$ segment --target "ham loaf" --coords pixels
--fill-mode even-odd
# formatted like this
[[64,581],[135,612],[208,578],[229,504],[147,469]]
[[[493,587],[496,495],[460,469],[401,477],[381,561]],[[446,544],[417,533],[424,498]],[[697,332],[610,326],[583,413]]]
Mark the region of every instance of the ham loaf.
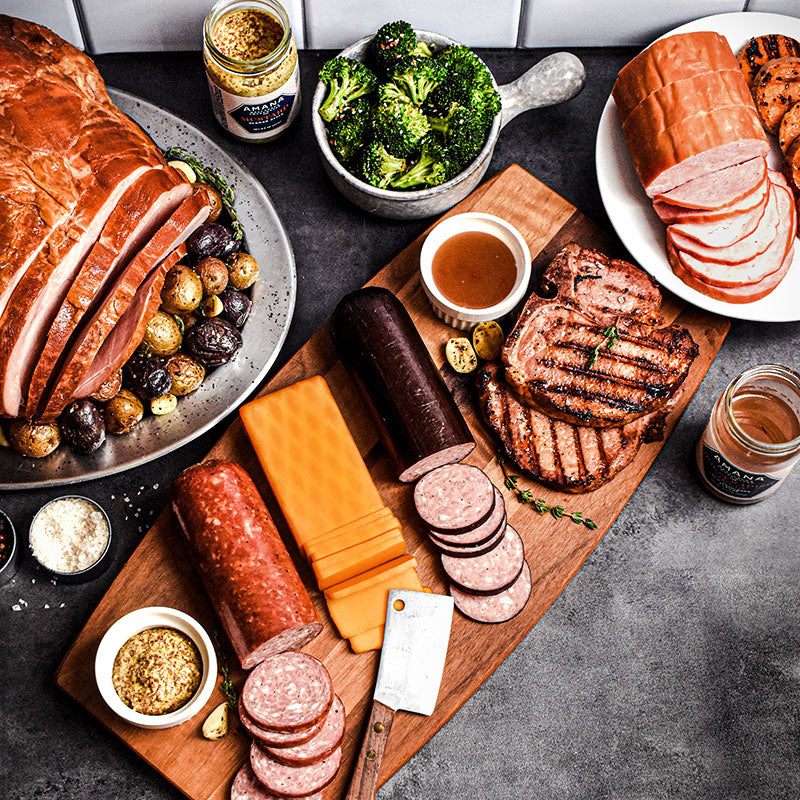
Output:
[[657,41],[630,62],[620,71],[612,93],[620,116],[624,120],[643,98],[669,83],[709,72],[736,69],[738,65],[726,39],[718,33],[710,31],[702,31],[675,35]]

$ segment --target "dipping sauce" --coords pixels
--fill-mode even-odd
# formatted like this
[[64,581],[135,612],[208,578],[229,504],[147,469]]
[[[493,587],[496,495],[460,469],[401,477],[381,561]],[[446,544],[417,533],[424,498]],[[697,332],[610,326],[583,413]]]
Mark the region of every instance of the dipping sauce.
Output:
[[300,94],[298,55],[288,16],[278,0],[220,0],[210,11],[204,26],[204,59],[213,109],[218,122],[231,134],[244,141],[259,142],[275,138],[284,132],[296,117],[299,110]]
[[443,241],[435,251],[432,261],[432,277],[437,288],[448,301],[463,308],[476,309],[488,308],[501,302],[510,294],[516,282],[517,270],[514,255],[510,249],[502,240],[491,234],[475,231],[466,231],[454,235]]
[[716,496],[733,503],[744,504],[758,502],[773,493],[789,473],[800,456],[800,375],[788,367],[766,364],[747,369],[731,383],[715,404],[708,424],[697,446],[697,465],[704,485]]
[[112,684],[122,702],[136,712],[151,715],[162,715],[178,710],[192,698],[200,685],[202,674],[202,662],[198,649],[188,636],[172,628],[158,627],[139,632],[125,642],[115,657],[112,672]]

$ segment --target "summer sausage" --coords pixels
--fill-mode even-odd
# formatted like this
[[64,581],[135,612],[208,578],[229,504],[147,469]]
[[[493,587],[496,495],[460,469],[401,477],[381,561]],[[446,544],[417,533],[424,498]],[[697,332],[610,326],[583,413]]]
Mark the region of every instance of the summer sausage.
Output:
[[444,569],[453,584],[463,591],[474,594],[496,594],[506,590],[517,580],[525,564],[523,541],[515,529],[507,525],[503,540],[498,547],[483,555],[468,559],[442,555],[441,560]]
[[491,537],[488,541],[475,545],[453,547],[432,533],[429,533],[429,539],[436,549],[442,554],[451,556],[457,558],[470,558],[480,556],[490,552],[501,543],[504,537],[507,523],[504,517],[501,526]]
[[289,767],[275,760],[257,743],[251,745],[250,759],[252,768],[257,778],[269,792],[280,797],[303,798],[320,791],[334,779],[341,763],[342,748],[337,748],[330,756],[317,763],[301,767]]
[[305,743],[290,747],[265,747],[266,752],[275,760],[285,765],[297,767],[306,766],[320,762],[329,756],[340,746],[345,730],[345,709],[343,703],[339,697],[335,696],[334,701],[325,719],[323,727],[312,739]]
[[417,483],[414,493],[414,501],[417,512],[424,523],[435,533],[465,533],[473,530],[484,523],[493,512],[495,505],[495,487],[483,471],[472,465],[453,464],[439,468],[427,474]]
[[381,440],[391,458],[400,481],[410,483],[436,467],[461,461],[475,448],[475,442],[462,415],[406,309],[394,294],[384,288],[368,287],[349,294],[339,303],[332,317],[331,332],[339,357],[350,372],[370,413]]
[[323,726],[322,720],[306,729],[302,729],[298,731],[285,732],[273,731],[258,724],[249,714],[245,708],[240,694],[238,702],[239,717],[242,725],[249,734],[265,746],[273,747],[291,747],[301,745],[313,739]]
[[494,507],[492,511],[483,523],[472,529],[465,532],[451,531],[430,531],[434,537],[453,547],[472,547],[485,544],[495,535],[504,523],[506,518],[505,502],[502,494],[495,486],[494,491]]
[[454,600],[455,606],[466,616],[478,622],[485,623],[501,623],[509,620],[518,614],[525,606],[531,594],[532,586],[530,569],[527,563],[524,563],[522,572],[512,586],[501,593],[489,596],[480,596],[464,592],[451,584],[450,593]]
[[[230,796],[231,800],[281,800],[277,796],[268,791],[260,782],[255,775],[249,762],[247,762],[240,769],[234,779],[231,789]],[[304,800],[322,800],[323,796],[321,792],[306,797]]]
[[173,509],[190,546],[195,565],[243,669],[249,670],[272,654],[301,648],[320,633],[322,624],[269,513],[252,480],[242,467],[229,461],[208,461],[185,469],[173,483],[171,495]]
[[268,657],[249,674],[242,691],[242,701],[245,709],[252,719],[262,727],[279,732],[288,732],[306,729],[324,719],[333,702],[333,687],[329,673],[322,663],[314,657],[304,653],[282,653]]

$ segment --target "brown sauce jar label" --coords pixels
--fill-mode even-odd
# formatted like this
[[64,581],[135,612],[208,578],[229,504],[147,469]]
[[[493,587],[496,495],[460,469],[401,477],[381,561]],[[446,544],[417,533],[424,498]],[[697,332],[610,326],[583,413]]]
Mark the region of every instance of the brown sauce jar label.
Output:
[[773,488],[780,482],[780,478],[775,478],[764,474],[748,472],[736,466],[730,462],[718,451],[702,443],[702,468],[705,478],[709,485],[721,493],[733,498],[745,500],[755,498]]

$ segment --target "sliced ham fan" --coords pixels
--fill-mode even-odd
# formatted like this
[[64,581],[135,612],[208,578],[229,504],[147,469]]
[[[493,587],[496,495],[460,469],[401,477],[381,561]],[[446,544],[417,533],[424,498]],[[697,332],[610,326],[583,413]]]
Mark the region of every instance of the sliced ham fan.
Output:
[[764,211],[769,195],[769,180],[764,180],[762,184],[749,195],[725,208],[708,210],[687,208],[666,203],[659,200],[653,200],[653,207],[660,219],[667,224],[678,223],[700,223],[720,221],[736,214],[745,214],[756,215],[759,220]]

